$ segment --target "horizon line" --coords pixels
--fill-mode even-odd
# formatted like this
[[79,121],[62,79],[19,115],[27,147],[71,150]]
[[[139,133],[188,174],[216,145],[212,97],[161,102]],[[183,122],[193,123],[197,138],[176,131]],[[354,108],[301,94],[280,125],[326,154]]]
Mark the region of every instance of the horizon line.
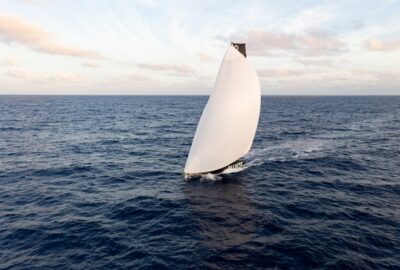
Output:
[[[183,96],[209,96],[212,94],[0,94],[0,98],[2,96],[56,96],[85,96],[91,97],[89,96],[103,96],[105,97],[110,96],[110,97],[117,96],[115,97],[122,96]],[[358,97],[356,96],[363,97],[370,97],[377,96],[375,97],[384,96],[390,97],[393,96],[400,96],[400,94],[341,94],[337,95],[325,94],[320,95],[308,94],[300,94],[296,95],[288,94],[262,94],[261,96],[279,97],[283,96],[292,97]]]

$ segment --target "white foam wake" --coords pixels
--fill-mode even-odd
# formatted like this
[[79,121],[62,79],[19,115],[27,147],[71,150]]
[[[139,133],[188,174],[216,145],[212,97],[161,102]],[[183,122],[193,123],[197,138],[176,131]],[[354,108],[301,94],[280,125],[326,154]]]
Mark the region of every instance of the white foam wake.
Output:
[[208,173],[200,176],[202,177],[200,179],[202,180],[217,181],[221,180],[222,178],[223,177],[216,174]]
[[270,162],[282,162],[300,159],[305,159],[315,157],[323,156],[327,150],[331,147],[332,140],[319,139],[315,139],[296,140],[288,141],[278,144],[270,146],[260,149],[254,149],[249,152],[245,157],[246,161],[246,167],[250,167],[257,166]]

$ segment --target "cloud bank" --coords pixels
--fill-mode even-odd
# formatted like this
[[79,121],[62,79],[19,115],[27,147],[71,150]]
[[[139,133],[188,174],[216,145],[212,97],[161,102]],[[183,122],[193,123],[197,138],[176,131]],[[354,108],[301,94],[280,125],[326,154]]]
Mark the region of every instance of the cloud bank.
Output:
[[384,41],[376,39],[371,39],[366,42],[366,46],[369,50],[374,51],[390,51],[399,50],[400,48],[400,39],[394,40],[386,40]]
[[51,33],[47,32],[36,25],[16,16],[4,15],[0,15],[0,39],[9,44],[16,43],[24,45],[36,51],[49,54],[76,57],[82,57],[96,59],[102,58],[100,54],[90,50],[86,50],[64,44],[56,40],[55,35]]
[[328,32],[320,30],[309,30],[303,33],[299,34],[280,32],[273,32],[257,29],[255,30],[251,30],[243,35],[232,36],[231,40],[246,40],[249,50],[253,55],[262,56],[268,56],[270,52],[279,51],[283,51],[305,56],[319,56],[336,54],[344,51],[346,46],[345,42],[341,41],[332,34]]

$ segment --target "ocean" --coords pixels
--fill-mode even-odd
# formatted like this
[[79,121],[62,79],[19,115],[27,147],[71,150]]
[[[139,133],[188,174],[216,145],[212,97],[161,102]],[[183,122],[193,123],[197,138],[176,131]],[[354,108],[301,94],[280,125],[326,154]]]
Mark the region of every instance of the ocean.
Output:
[[0,96],[0,269],[284,269],[400,269],[400,96],[348,96],[344,97],[264,96],[258,129],[252,150],[246,157],[248,169],[216,179],[203,178],[185,181],[182,172],[197,124],[207,100],[207,96]]

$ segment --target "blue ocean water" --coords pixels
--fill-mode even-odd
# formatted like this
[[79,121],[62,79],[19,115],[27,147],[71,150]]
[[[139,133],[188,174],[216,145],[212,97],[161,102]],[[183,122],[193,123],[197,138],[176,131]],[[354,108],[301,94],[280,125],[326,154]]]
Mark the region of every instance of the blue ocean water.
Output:
[[0,269],[267,269],[400,269],[400,97],[263,97],[261,117],[253,148],[246,158],[249,167],[242,172],[226,176],[219,180],[199,179],[187,182],[183,180],[182,171],[196,126],[207,98],[203,96],[128,96],[100,97],[86,96],[0,96]]

